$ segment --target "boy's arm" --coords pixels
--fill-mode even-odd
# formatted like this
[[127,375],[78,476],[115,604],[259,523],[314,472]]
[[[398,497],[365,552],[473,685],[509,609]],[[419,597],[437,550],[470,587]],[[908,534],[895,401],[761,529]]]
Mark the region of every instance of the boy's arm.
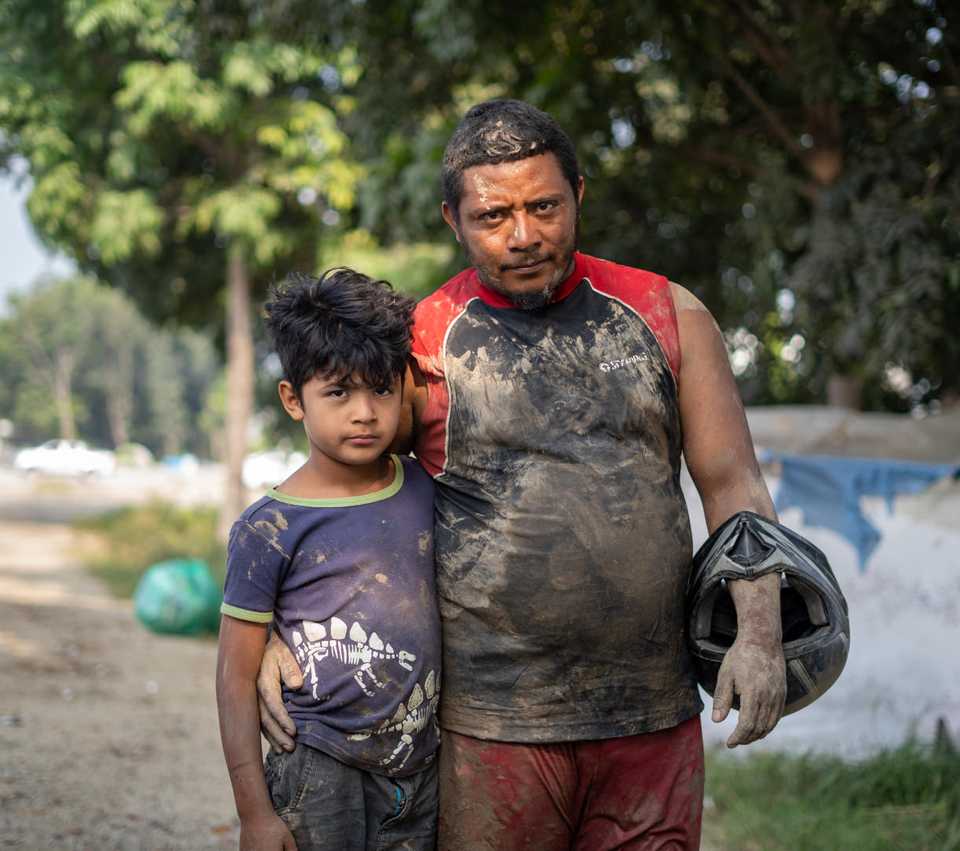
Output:
[[216,680],[216,690],[222,745],[241,824],[240,850],[296,851],[295,841],[283,821],[275,814],[268,793],[263,773],[259,726],[256,680],[266,638],[266,625],[244,621],[225,615],[221,619]]
[[[682,286],[670,284],[678,318],[681,349],[679,400],[685,461],[702,500],[708,531],[712,532],[733,515],[746,509],[776,521],[773,504],[757,463],[743,407],[720,332],[708,310]],[[735,693],[741,695],[738,725],[727,741],[728,747],[749,743],[769,734],[781,716],[786,692],[785,666],[782,648],[778,574],[770,574],[754,581],[740,580],[727,583],[737,612],[738,633],[721,666],[714,695],[713,721],[721,721],[728,715]]]

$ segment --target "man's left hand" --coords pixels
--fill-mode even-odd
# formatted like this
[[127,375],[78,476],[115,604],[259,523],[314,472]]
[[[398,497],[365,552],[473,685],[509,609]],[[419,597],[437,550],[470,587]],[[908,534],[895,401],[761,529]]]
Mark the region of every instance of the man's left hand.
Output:
[[765,737],[776,725],[783,713],[786,691],[786,674],[782,645],[779,641],[761,640],[740,634],[725,656],[719,671],[714,697],[712,720],[719,723],[726,718],[732,706],[735,694],[739,695],[740,705],[737,726],[726,742],[728,748],[751,743]]

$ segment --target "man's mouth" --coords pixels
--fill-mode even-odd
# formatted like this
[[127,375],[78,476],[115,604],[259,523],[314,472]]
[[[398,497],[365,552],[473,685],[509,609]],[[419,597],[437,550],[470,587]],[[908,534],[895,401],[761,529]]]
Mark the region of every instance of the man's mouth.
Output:
[[548,258],[542,258],[537,260],[521,264],[510,265],[503,267],[504,271],[513,271],[522,272],[533,271],[541,267],[546,262]]

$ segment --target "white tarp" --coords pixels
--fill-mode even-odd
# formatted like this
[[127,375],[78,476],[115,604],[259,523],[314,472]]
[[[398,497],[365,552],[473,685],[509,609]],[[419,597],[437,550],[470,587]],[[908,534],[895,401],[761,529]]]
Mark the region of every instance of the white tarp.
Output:
[[[785,510],[780,521],[809,539],[826,553],[849,603],[851,627],[851,652],[841,679],[817,703],[781,721],[773,734],[754,747],[795,751],[825,751],[853,756],[897,746],[913,734],[926,741],[932,738],[937,719],[943,717],[954,734],[960,731],[960,482],[947,478],[918,495],[896,497],[892,515],[881,498],[862,498],[862,511],[883,536],[861,573],[854,546],[832,530],[804,525],[798,508]],[[702,718],[706,745],[722,744],[736,724],[735,712],[720,726],[710,720],[711,699],[704,695],[707,708]],[[695,548],[707,538],[701,505],[691,481],[685,475],[684,488],[689,505]],[[781,438],[791,431],[815,433],[810,409],[801,409],[782,431]],[[925,449],[924,457],[956,461],[952,446],[943,451]],[[779,485],[775,468],[764,473],[774,497]],[[772,441],[761,439],[762,428],[753,430],[759,447]],[[847,445],[849,455],[869,454]],[[780,408],[781,427],[786,415]],[[893,422],[901,428],[903,417]],[[882,439],[875,442],[882,451]]]

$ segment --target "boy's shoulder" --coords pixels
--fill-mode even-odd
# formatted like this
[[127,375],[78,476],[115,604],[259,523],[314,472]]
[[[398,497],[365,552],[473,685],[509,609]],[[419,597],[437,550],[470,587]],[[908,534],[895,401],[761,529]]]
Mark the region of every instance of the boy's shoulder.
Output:
[[231,531],[230,542],[232,546],[249,539],[251,534],[287,557],[289,549],[286,545],[286,539],[292,535],[296,535],[295,527],[300,525],[296,516],[297,507],[283,503],[268,493],[262,496],[243,511],[234,523]]

